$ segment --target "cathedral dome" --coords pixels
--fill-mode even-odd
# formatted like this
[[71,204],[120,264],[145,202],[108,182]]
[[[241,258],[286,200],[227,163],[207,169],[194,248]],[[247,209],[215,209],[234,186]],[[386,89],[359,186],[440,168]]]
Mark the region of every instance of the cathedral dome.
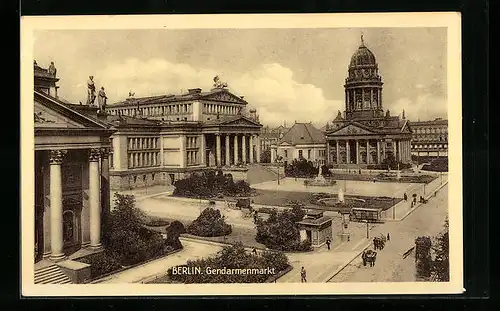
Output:
[[363,42],[362,42],[357,51],[352,55],[349,68],[350,67],[365,66],[376,66],[376,60],[374,54],[365,46]]

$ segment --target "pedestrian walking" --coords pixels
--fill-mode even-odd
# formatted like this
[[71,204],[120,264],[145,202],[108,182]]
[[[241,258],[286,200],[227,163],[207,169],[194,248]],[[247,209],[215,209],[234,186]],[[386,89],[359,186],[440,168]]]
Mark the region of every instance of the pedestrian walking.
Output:
[[306,277],[306,271],[304,267],[302,267],[301,270],[301,283],[303,283],[307,282]]
[[255,255],[257,255],[257,252],[255,247],[253,247],[252,253]]
[[390,235],[391,234],[387,233],[387,241],[390,241]]
[[403,195],[404,201],[407,201],[408,198],[406,193],[404,193],[404,197]]
[[330,241],[329,237],[326,241],[327,247],[329,251],[330,249],[331,239]]

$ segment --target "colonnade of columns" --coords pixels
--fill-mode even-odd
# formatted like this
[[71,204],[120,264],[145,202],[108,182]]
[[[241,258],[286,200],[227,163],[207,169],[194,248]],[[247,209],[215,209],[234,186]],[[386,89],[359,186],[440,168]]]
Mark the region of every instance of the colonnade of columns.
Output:
[[[241,164],[260,162],[260,140],[258,135],[248,134],[224,134],[215,134],[216,140],[215,148],[216,160],[216,166],[222,166],[222,160],[224,155],[225,165],[227,166],[234,164],[243,163]],[[255,145],[255,158],[254,156],[253,147]],[[224,150],[222,147],[223,140],[225,145]],[[205,155],[202,150],[202,156],[204,159]],[[231,149],[231,140],[233,146]]]
[[386,148],[387,145],[385,140],[377,139],[340,139],[336,140],[330,140],[327,145],[328,161],[330,163],[343,164],[381,164],[383,159],[387,158],[389,152],[392,152],[396,160],[403,163],[409,163],[411,160],[411,145],[409,139],[397,140],[393,140],[391,149]]
[[[49,159],[50,169],[50,234],[51,252],[50,259],[55,260],[60,260],[64,258],[63,223],[63,197],[62,172],[61,167],[68,150],[51,150]],[[89,149],[89,167],[89,203],[90,225],[90,246],[93,250],[102,248],[101,241],[101,176],[100,172],[99,161],[102,157],[103,163],[107,163],[108,151],[98,148]]]

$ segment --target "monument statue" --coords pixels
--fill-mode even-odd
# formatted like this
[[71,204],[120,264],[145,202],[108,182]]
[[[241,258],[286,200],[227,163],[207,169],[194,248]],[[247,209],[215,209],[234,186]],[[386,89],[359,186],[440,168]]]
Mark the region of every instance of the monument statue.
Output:
[[105,111],[106,104],[107,98],[106,94],[104,90],[104,86],[103,88],[102,86],[99,92],[98,97],[99,112],[101,112],[101,113]]
[[95,85],[93,80],[93,76],[89,76],[89,80],[87,82],[88,90],[87,105],[93,105],[95,101],[96,96],[95,93]]
[[216,88],[225,88],[227,87],[227,83],[221,81],[219,77],[220,76],[215,76],[213,79],[214,82],[213,87]]
[[49,67],[48,69],[48,73],[55,77],[56,75],[57,69],[55,67],[54,62],[51,62]]

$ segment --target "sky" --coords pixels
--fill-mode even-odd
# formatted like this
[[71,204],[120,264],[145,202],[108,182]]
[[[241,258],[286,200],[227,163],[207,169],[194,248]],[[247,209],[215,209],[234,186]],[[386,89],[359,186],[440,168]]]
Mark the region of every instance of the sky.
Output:
[[105,88],[109,104],[125,99],[131,90],[137,97],[186,92],[190,88],[201,88],[207,91],[212,88],[213,77],[217,75],[228,84],[228,90],[239,96],[244,96],[249,103],[249,107],[257,109],[262,124],[272,126],[297,122],[311,122],[319,127],[336,117],[338,111],[345,111],[344,84],[350,59],[360,44],[360,35],[363,34],[365,45],[375,54],[383,83],[383,107],[390,110],[392,115],[401,114],[404,108],[407,119],[416,121],[447,117],[447,69],[446,28],[317,28],[313,29],[195,29],[129,30],[39,30],[35,32],[34,56],[39,66],[46,68],[54,61],[59,79],[59,96],[76,103],[86,99],[86,82],[89,75],[93,75],[96,86]]

